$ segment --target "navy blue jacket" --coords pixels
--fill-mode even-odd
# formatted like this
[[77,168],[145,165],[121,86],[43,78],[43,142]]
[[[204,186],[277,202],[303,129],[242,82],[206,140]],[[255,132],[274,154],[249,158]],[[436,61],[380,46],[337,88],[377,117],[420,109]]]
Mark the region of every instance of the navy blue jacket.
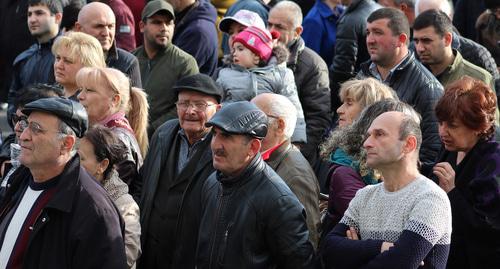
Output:
[[13,63],[13,71],[12,80],[8,95],[8,118],[10,123],[11,114],[15,112],[14,103],[16,102],[18,93],[21,89],[32,84],[39,83],[46,83],[51,84],[55,82],[54,71],[53,64],[54,66],[54,56],[51,51],[52,44],[55,39],[55,37],[48,42],[43,44],[36,43],[16,57]]
[[172,43],[195,58],[197,62],[200,72],[211,76],[214,72],[217,66],[218,52],[217,53],[218,39],[217,32],[215,24],[217,16],[215,7],[208,0],[197,0],[192,6],[176,15],[175,29]]

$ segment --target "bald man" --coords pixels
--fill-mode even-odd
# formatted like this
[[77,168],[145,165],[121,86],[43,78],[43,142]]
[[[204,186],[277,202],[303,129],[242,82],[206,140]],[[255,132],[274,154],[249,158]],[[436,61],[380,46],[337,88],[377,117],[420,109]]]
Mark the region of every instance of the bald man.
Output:
[[409,105],[407,112],[386,112],[375,118],[368,130],[363,146],[367,152],[366,161],[367,166],[380,172],[383,178],[383,183],[368,186],[358,191],[350,203],[342,219],[328,235],[323,243],[323,254],[327,267],[346,268],[416,268],[420,265],[430,268],[445,268],[451,240],[451,207],[446,193],[433,182],[419,173],[417,164],[422,138],[418,115]]
[[98,2],[92,2],[82,7],[78,16],[78,20],[75,25],[75,30],[94,36],[101,43],[106,59],[106,63],[108,67],[116,68],[126,74],[132,80],[132,86],[138,87],[142,87],[139,64],[137,58],[130,53],[122,49],[116,47],[115,40],[115,34],[116,18],[111,8],[106,4]]

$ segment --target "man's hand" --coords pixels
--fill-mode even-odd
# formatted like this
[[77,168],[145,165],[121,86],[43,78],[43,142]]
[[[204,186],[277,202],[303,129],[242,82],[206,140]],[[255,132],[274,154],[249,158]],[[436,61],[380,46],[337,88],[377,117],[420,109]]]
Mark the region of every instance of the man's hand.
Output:
[[381,246],[381,253],[382,253],[388,250],[392,247],[394,246],[394,244],[390,242],[383,242]]
[[455,187],[455,172],[454,170],[448,162],[440,162],[435,165],[433,169],[433,173],[438,177],[439,181],[439,186],[447,193],[454,189]]
[[346,237],[351,240],[359,240],[359,237],[357,233],[355,228],[354,227],[350,227],[349,230],[346,231]]

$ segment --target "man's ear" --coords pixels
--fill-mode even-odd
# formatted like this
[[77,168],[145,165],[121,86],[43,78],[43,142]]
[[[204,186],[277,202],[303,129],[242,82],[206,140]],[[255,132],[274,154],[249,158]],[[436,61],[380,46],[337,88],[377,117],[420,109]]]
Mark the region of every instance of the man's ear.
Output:
[[63,14],[59,12],[60,13],[55,13],[55,20],[56,24],[60,25],[62,20]]
[[445,44],[446,46],[450,46],[452,42],[453,38],[453,34],[450,32],[446,32],[443,37],[444,37]]
[[141,33],[144,33],[144,29],[145,25],[143,21],[141,19],[139,22],[139,28]]
[[71,151],[76,142],[76,137],[72,135],[65,135],[65,136],[63,139],[61,146],[61,153],[66,153]]
[[82,27],[80,23],[77,21],[76,20],[74,28],[76,30],[74,31],[81,32]]
[[280,136],[285,132],[286,124],[283,118],[281,118],[281,117],[277,119],[277,122],[278,132]]
[[400,33],[398,39],[400,43],[401,44],[405,46],[406,46],[406,43],[409,37],[404,33]]
[[251,140],[250,145],[250,150],[251,156],[255,156],[260,150],[262,142],[261,140],[255,138]]
[[303,27],[301,25],[295,28],[296,38],[300,37],[303,31]]
[[413,135],[409,135],[406,139],[406,141],[403,150],[404,153],[407,154],[416,150],[417,146],[417,138]]

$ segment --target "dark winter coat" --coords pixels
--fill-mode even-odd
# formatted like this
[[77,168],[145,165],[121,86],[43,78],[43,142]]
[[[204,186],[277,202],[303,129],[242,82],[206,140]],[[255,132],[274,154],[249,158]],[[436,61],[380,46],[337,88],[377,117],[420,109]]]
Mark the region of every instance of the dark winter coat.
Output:
[[[482,268],[500,268],[500,224],[495,228],[492,223],[488,223],[487,218],[493,218],[498,221],[500,217],[500,206],[498,177],[500,173],[500,145],[493,139],[489,141],[480,141],[468,152],[460,164],[456,165],[457,153],[447,151],[443,149],[440,154],[437,162],[449,162],[455,171],[455,188],[448,192],[452,211],[452,231],[450,251],[447,268]],[[485,209],[482,215],[477,209]],[[436,176],[431,177],[438,183]]]
[[[146,157],[141,171],[143,186],[140,206],[141,210],[142,246],[151,246],[148,235],[152,220],[151,217],[156,197],[161,195],[167,201],[164,212],[168,212],[165,222],[169,225],[164,227],[166,236],[156,235],[160,237],[160,251],[164,254],[162,268],[195,268],[196,247],[198,236],[198,229],[201,217],[201,187],[209,175],[214,171],[210,147],[211,135],[207,136],[183,170],[176,174],[180,142],[181,138],[179,134],[180,127],[178,119],[173,119],[160,126],[155,133],[150,144],[150,149]],[[148,249],[144,247],[140,268],[148,268],[151,261],[147,261]],[[162,193],[159,186],[161,180],[167,180],[168,191]]]
[[332,64],[330,68],[330,82],[332,105],[332,111],[335,111],[341,104],[339,95],[340,84],[356,76],[356,74],[360,67],[360,64],[366,61],[370,58],[366,45],[366,19],[373,11],[381,7],[372,0],[353,0],[342,16],[339,19],[337,23],[337,31],[335,52]]
[[[419,157],[423,165],[429,165],[433,163],[441,146],[441,142],[438,133],[438,126],[437,119],[434,112],[434,106],[443,94],[443,87],[430,71],[426,68],[415,58],[413,53],[409,51],[409,54],[397,68],[394,72],[389,81],[388,86],[395,90],[400,100],[409,104],[414,107],[417,112],[421,115],[422,119],[420,125],[423,139]],[[362,64],[362,66],[357,78],[375,77],[369,69],[371,61]]]
[[263,161],[258,153],[245,170],[238,176],[234,178],[229,178],[218,172],[212,174],[208,179],[202,190],[203,198],[204,212],[200,227],[197,254],[197,268],[313,268],[314,252],[313,247],[308,238],[308,232],[303,207],[283,180]]
[[318,147],[325,131],[330,125],[330,109],[330,95],[328,69],[322,58],[312,50],[306,47],[302,38],[299,38],[289,47],[290,55],[287,62],[287,67],[293,71],[300,102],[303,110],[306,124],[307,143],[301,146],[300,150],[313,167],[316,162],[318,154]]
[[114,68],[119,70],[125,74],[130,78],[132,86],[135,87],[142,88],[142,84],[141,77],[140,68],[138,60],[134,55],[122,49],[116,47],[115,43],[111,48],[106,59],[106,65],[109,67]]
[[187,10],[182,11],[182,17],[176,14],[175,28],[174,35],[172,39],[172,43],[195,58],[197,62],[200,72],[211,76],[215,71],[217,66],[218,54],[217,45],[218,47],[218,37],[215,24],[217,17],[216,8],[207,0],[198,0]]
[[[42,210],[34,225],[25,254],[23,268],[113,268],[122,269],[127,267],[123,235],[124,225],[119,212],[106,192],[80,165],[78,154],[69,161],[61,174],[56,187],[56,193]],[[13,175],[13,182],[0,205],[0,213],[11,207],[16,201],[22,197],[32,174],[27,167],[21,166]]]

